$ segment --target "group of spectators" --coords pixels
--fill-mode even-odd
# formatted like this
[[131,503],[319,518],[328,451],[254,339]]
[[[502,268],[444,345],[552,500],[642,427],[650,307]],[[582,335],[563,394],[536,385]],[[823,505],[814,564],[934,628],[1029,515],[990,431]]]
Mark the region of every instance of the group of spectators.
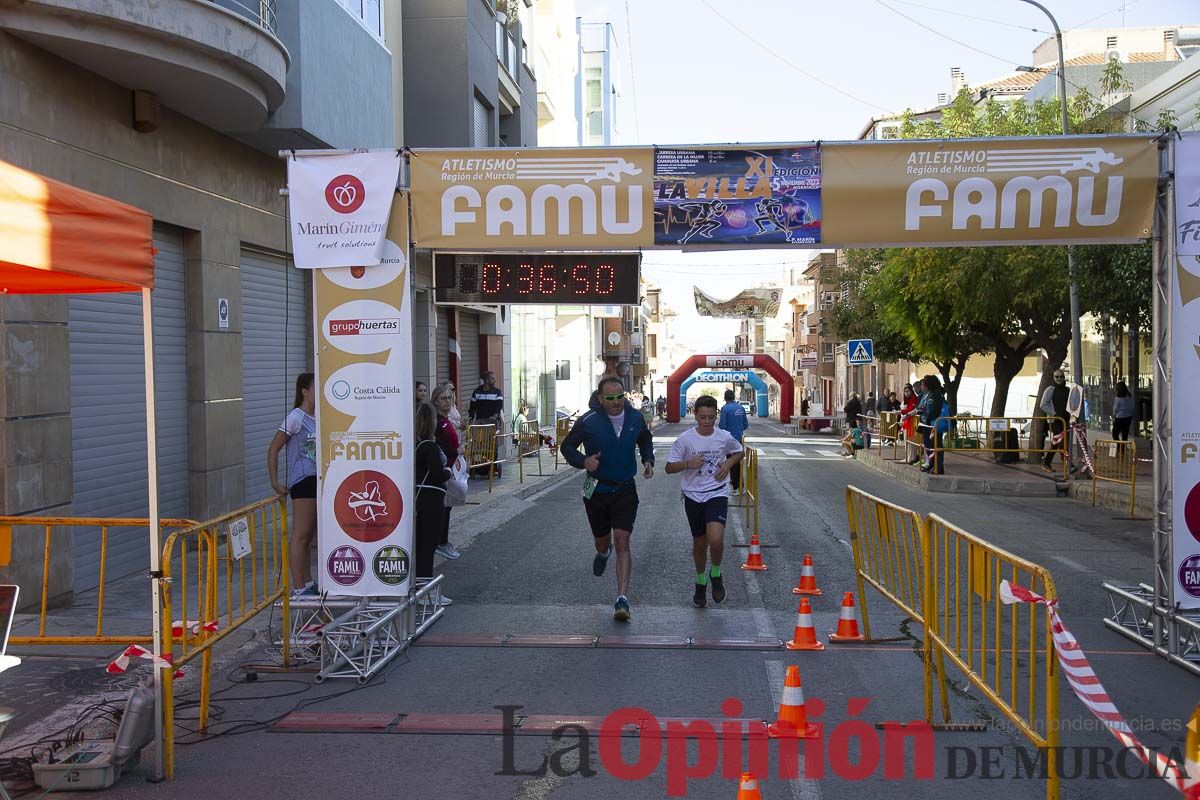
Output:
[[[447,381],[436,386],[430,395],[427,383],[418,381],[415,386],[414,436],[417,442],[414,453],[414,469],[416,508],[414,528],[415,576],[419,579],[433,577],[434,555],[440,555],[450,560],[458,559],[463,554],[449,541],[449,524],[452,507],[446,502],[446,486],[452,475],[452,467],[463,453],[463,436],[470,424],[495,425],[497,432],[503,431],[503,393],[496,384],[494,373],[489,371],[482,373],[480,385],[473,391],[465,419],[458,407],[455,384]],[[441,597],[441,605],[448,605],[453,601],[443,593]]]
[[869,393],[865,401],[854,391],[843,409],[846,418],[847,434],[842,440],[843,454],[849,456],[857,450],[869,446],[867,433],[863,431],[863,417],[875,417],[886,412],[899,412],[899,423],[895,435],[903,440],[912,454],[907,463],[919,466],[924,472],[935,474],[943,474],[943,454],[941,450],[941,438],[947,431],[950,411],[940,379],[931,373],[915,384],[905,384],[900,395],[891,390],[877,400],[873,391]]

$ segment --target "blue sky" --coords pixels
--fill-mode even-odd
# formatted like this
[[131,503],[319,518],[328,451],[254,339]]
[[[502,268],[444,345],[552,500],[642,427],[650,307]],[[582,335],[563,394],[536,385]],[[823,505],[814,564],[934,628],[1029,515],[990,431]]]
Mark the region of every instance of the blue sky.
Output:
[[[1048,19],[1036,8],[1018,0],[838,0],[820,3],[772,0],[577,0],[577,11],[588,20],[608,20],[614,25],[626,65],[621,132],[623,144],[727,143],[854,139],[872,116],[935,105],[938,93],[950,91],[950,68],[962,67],[969,83],[981,83],[1013,72],[1016,65],[1030,64],[1032,50],[1053,33]],[[723,348],[736,334],[737,322],[698,319],[690,299],[692,283],[717,296],[730,296],[749,284],[772,281],[782,273],[774,264],[807,260],[812,251],[757,250],[743,253],[693,254],[652,251],[644,257],[644,273],[664,287],[667,303],[683,314],[676,322],[697,348]],[[1192,0],[1044,0],[1063,29],[1200,24],[1200,3]]]

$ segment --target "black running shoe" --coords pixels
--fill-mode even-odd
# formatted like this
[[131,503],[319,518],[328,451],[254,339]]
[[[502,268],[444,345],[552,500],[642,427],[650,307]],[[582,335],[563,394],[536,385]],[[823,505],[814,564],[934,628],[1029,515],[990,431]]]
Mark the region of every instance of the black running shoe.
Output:
[[723,583],[723,577],[713,576],[710,575],[709,579],[712,586],[712,598],[715,603],[722,603],[726,596],[726,592]]
[[[604,574],[608,561],[609,556],[598,553],[594,556],[593,565],[593,572],[594,576],[599,577]],[[609,555],[611,555],[611,547],[610,549]]]
[[629,621],[631,615],[628,601],[623,597],[619,597],[614,604],[614,620],[624,622]]
[[693,604],[700,609],[707,605],[707,585],[696,583],[693,598]]

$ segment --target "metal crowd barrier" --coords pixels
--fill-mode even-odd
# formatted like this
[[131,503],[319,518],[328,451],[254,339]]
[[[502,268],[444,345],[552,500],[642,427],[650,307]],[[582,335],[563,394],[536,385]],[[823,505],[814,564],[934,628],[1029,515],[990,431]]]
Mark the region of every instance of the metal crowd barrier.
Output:
[[488,493],[492,492],[494,480],[495,465],[501,463],[497,458],[497,430],[494,424],[472,425],[467,428],[463,452],[468,464],[468,469],[473,471],[484,467],[488,467]]
[[745,525],[754,534],[759,533],[759,493],[758,470],[758,450],[745,446],[743,459],[741,463],[741,481],[739,490],[731,501],[730,506],[734,508],[742,508],[745,512]]
[[1097,501],[1097,481],[1104,481],[1127,485],[1129,489],[1129,510],[1131,519],[1135,518],[1136,482],[1136,442],[1124,440],[1108,440],[1102,439],[1096,441],[1092,446],[1093,467],[1092,472],[1092,505],[1095,506]]
[[865,636],[871,637],[865,585],[869,585],[924,628],[923,681],[926,720],[932,724],[934,681],[940,686],[943,721],[951,720],[943,667],[946,658],[964,673],[968,681],[999,709],[1028,740],[1052,756],[1047,759],[1047,799],[1057,800],[1060,786],[1053,755],[1059,742],[1058,669],[1051,629],[1041,606],[1020,603],[1004,607],[999,596],[1000,580],[1009,580],[1054,601],[1057,595],[1048,570],[1011,554],[932,514],[923,519],[915,512],[847,486],[846,499]]
[[527,456],[536,455],[538,462],[537,477],[545,477],[542,469],[541,452],[543,444],[541,431],[537,423],[533,421],[521,423],[519,430],[514,433],[517,447],[517,454],[516,458],[519,470],[520,482],[524,483],[524,460]]
[[[0,516],[0,538],[10,539],[14,528],[42,529],[43,552],[38,631],[36,636],[11,636],[9,642],[14,645],[54,645],[147,644],[153,641],[152,632],[116,633],[105,630],[105,603],[109,580],[107,573],[109,547],[112,529],[118,529],[127,534],[136,536],[138,548],[144,548],[147,537],[145,530],[135,531],[130,529],[147,529],[149,519],[125,518],[93,518],[14,516]],[[95,632],[90,635],[72,635],[47,632],[51,567],[54,542],[64,536],[80,536],[97,533],[86,529],[98,529],[99,543],[99,564]],[[159,528],[166,534],[169,530],[196,525],[194,521],[183,519],[162,519]],[[28,535],[37,535],[37,530],[31,530]]]
[[[285,498],[273,496],[171,534],[163,544],[162,639],[175,669],[201,657],[199,728],[202,733],[207,727],[211,695],[212,647],[262,611],[281,600],[283,619],[289,619],[288,523]],[[174,694],[174,669],[163,669],[163,760],[166,777],[173,778],[175,749]],[[283,638],[283,659],[286,666],[290,660],[288,637]]]
[[[1050,626],[1043,608],[1034,604],[1013,604],[1005,607],[999,596],[999,583],[1005,579],[1054,601],[1057,597],[1053,581],[1047,569],[1020,558],[949,523],[935,514],[925,520],[931,606],[928,617],[927,645],[945,655],[987,699],[991,701],[1030,742],[1042,752],[1054,754],[1059,742],[1058,665]],[[1060,782],[1054,757],[1047,758],[1047,800],[1057,800]]]
[[555,463],[555,471],[559,467],[562,443],[572,428],[576,420],[575,416],[556,419],[555,432],[555,445],[554,449]]
[[[1052,422],[1061,423],[1064,433],[1068,427],[1063,419],[1056,417],[993,417],[966,415],[939,417],[934,424],[935,430],[944,426],[946,431],[934,436],[933,458],[953,452],[967,454],[1013,454],[1011,460],[1016,461],[1025,453],[1037,453],[1044,457],[1048,452],[1060,455],[1060,467],[1064,481],[1068,478],[1069,468],[1068,437],[1064,434],[1057,446],[1053,442]],[[1045,441],[1034,447],[1033,434],[1037,430],[1039,421],[1046,425]],[[1017,431],[1015,447],[1009,445],[1009,431]],[[1028,427],[1028,433],[1022,433],[1022,427]]]

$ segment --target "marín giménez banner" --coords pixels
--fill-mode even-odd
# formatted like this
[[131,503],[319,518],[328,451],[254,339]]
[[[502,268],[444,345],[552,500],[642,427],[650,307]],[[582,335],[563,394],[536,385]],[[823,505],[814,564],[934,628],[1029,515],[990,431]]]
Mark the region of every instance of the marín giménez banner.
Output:
[[814,145],[794,145],[785,147],[660,149],[655,150],[654,195],[655,246],[694,247],[709,245],[776,246],[810,246],[821,242],[821,194],[822,178],[820,150]]
[[415,511],[413,453],[412,306],[407,245],[409,234],[407,194],[392,192],[395,203],[381,264],[322,270],[314,276],[317,344],[319,509],[318,542],[320,589],[333,595],[374,596],[402,596],[408,593],[413,571],[413,523]]
[[697,311],[700,316],[727,318],[774,318],[779,312],[781,293],[778,288],[756,288],[744,290],[732,298],[720,301],[694,286],[694,298]]
[[292,239],[295,266],[302,268],[350,267],[374,266],[381,262],[386,232],[398,180],[401,156],[395,149],[335,155],[296,153],[288,159],[288,190]]

